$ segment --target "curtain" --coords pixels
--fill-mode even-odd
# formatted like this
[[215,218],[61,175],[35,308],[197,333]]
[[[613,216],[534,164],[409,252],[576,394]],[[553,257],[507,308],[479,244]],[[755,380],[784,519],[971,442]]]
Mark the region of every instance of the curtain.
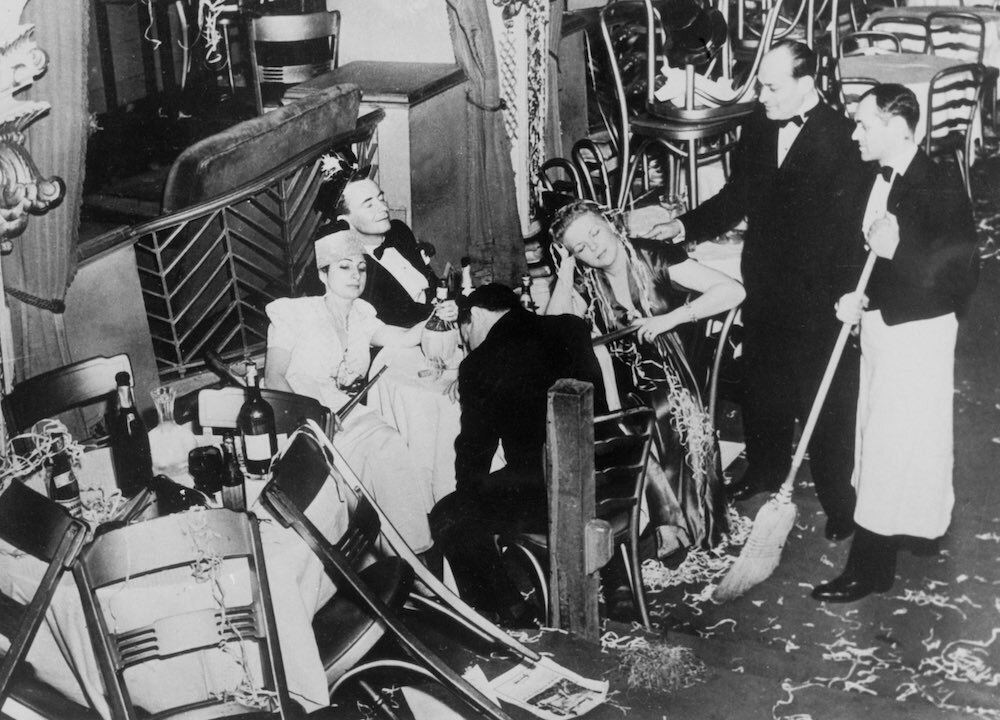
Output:
[[504,131],[500,109],[498,71],[486,1],[482,0],[446,0],[452,39],[456,60],[466,74],[467,115],[466,161],[467,167],[465,190],[468,194],[468,216],[467,233],[470,257],[479,282],[493,280],[513,285],[524,266],[524,245],[520,230],[509,141]]
[[545,159],[565,156],[571,149],[562,147],[560,110],[559,103],[560,70],[559,65],[559,54],[562,32],[563,10],[564,0],[557,0],[549,5],[549,39],[547,84],[548,82],[548,110],[545,137]]
[[[26,146],[44,177],[56,175],[65,181],[65,196],[61,204],[44,215],[31,218],[24,233],[13,240],[13,252],[2,259],[15,348],[15,380],[21,380],[70,362],[61,309],[67,288],[76,271],[76,249],[89,118],[87,88],[87,55],[91,2],[82,0],[29,0],[21,22],[36,24],[35,39],[48,56],[47,70],[31,87],[17,95],[17,99],[45,101],[51,104],[51,111],[26,129]],[[24,298],[27,302],[15,298],[10,291]]]

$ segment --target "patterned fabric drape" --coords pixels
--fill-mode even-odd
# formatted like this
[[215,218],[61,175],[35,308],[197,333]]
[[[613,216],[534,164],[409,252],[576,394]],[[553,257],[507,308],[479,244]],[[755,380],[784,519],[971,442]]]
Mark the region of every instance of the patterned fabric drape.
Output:
[[477,282],[492,280],[514,284],[524,265],[524,245],[518,217],[509,141],[504,131],[499,96],[498,70],[487,7],[484,0],[446,0],[452,39],[456,60],[466,73],[467,119],[466,159],[468,164],[467,183],[469,215],[467,229],[470,256],[477,271]]
[[[76,251],[87,135],[89,121],[87,87],[87,53],[90,22],[90,1],[29,0],[21,21],[36,24],[35,36],[38,44],[49,56],[48,69],[33,85],[17,97],[50,102],[51,111],[28,127],[26,133],[26,146],[44,176],[57,175],[65,181],[66,189],[62,204],[45,215],[31,218],[25,232],[13,241],[14,251],[2,259],[5,285],[45,301],[62,301],[76,270]],[[16,354],[15,382],[70,362],[62,314],[22,302],[7,294]]]
[[560,76],[558,55],[562,32],[563,8],[563,2],[551,2],[549,8],[548,72],[547,77],[548,91],[547,95],[548,103],[548,113],[545,128],[545,136],[544,159],[563,157],[570,152],[570,148],[562,148],[561,129],[561,120],[559,106],[559,92]]

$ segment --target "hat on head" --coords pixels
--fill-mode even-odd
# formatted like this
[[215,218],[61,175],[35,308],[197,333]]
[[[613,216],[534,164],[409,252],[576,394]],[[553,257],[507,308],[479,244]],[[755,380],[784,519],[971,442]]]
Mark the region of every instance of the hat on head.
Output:
[[364,255],[365,249],[358,236],[357,232],[344,221],[339,220],[324,227],[321,231],[321,237],[314,243],[317,267],[322,269],[344,258]]

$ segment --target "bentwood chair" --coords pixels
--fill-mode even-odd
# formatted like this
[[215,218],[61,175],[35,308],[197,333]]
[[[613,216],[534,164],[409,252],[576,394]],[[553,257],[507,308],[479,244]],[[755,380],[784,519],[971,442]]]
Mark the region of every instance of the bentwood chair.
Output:
[[[936,55],[952,58],[968,63],[983,63],[985,48],[986,26],[982,17],[971,12],[956,10],[943,10],[930,13],[926,20],[928,35],[929,52]],[[1000,69],[984,64],[984,110],[988,108],[995,129],[997,121],[996,111],[997,97],[996,88]]]
[[599,145],[589,138],[583,138],[575,142],[571,150],[571,158],[573,163],[578,169],[585,186],[586,192],[580,195],[581,198],[590,199],[608,208],[612,207],[612,191],[610,174],[604,154]]
[[338,10],[292,15],[268,15],[252,18],[248,24],[248,46],[256,105],[259,114],[281,105],[280,98],[289,86],[301,83],[337,67],[339,58],[340,14]]
[[[644,628],[651,629],[640,568],[639,549],[640,506],[645,492],[647,464],[649,460],[655,416],[654,411],[647,407],[637,407],[594,418],[594,454],[596,497],[596,517],[611,523],[615,544],[619,548],[636,608]],[[548,536],[540,533],[522,533],[513,537],[500,539],[507,552],[515,550],[521,554],[533,571],[535,587],[539,592],[545,609],[547,621],[550,607],[547,580]]]
[[979,62],[953,66],[939,72],[931,79],[926,108],[925,133],[923,142],[925,152],[931,157],[953,156],[957,162],[966,191],[971,202],[970,166],[974,151],[972,127],[977,112],[981,106],[984,87],[985,69]]
[[898,38],[902,53],[927,53],[928,41],[927,26],[924,18],[901,14],[896,14],[890,11],[883,11],[869,21],[865,29],[873,31],[886,32],[894,35]]
[[[506,720],[506,714],[454,671],[418,639],[400,620],[399,613],[413,580],[413,569],[402,556],[383,558],[361,570],[361,563],[370,557],[384,521],[372,500],[351,486],[337,468],[333,449],[314,425],[306,425],[295,433],[286,451],[275,461],[271,480],[263,491],[264,502],[282,525],[293,528],[320,560],[329,576],[339,586],[338,594],[315,616],[314,627],[331,688],[331,696],[346,680],[380,664],[377,660],[350,671],[385,632],[396,641],[414,662],[405,664],[408,669],[440,682],[475,712],[495,720]],[[336,484],[336,491],[349,504],[349,528],[337,542],[331,542],[316,528],[313,505],[315,499],[328,483]],[[362,685],[379,706],[377,691]]]
[[862,55],[873,55],[894,54],[902,52],[900,41],[898,37],[892,33],[877,31],[857,31],[845,35],[840,39],[839,50],[839,57]]
[[875,87],[879,84],[875,79],[862,77],[841,77],[837,76],[838,103],[847,117],[853,119],[860,97],[870,89]]
[[121,354],[110,357],[94,357],[49,371],[17,383],[9,394],[3,397],[2,404],[4,414],[10,428],[16,432],[25,431],[41,419],[55,416],[69,410],[106,400],[116,388],[115,374],[125,371],[132,375],[132,369],[128,355]]
[[[173,682],[170,689],[178,704],[169,711],[159,712],[153,717],[183,716],[209,718],[277,711],[282,720],[294,717],[300,709],[289,699],[258,528],[254,517],[224,509],[214,509],[196,513],[173,514],[100,534],[81,556],[75,570],[88,627],[112,711],[115,718],[133,720],[144,715],[132,698],[136,672],[145,666],[147,672],[180,673],[199,682]],[[145,606],[138,627],[123,627],[111,603],[116,594],[129,591],[128,583],[145,585],[169,575],[171,584],[186,575],[190,588],[161,609]],[[241,592],[213,592],[213,585],[220,585],[232,575],[246,578],[247,597]]]
[[76,705],[52,689],[34,680],[26,667],[25,658],[63,576],[76,560],[85,540],[87,528],[85,523],[70,516],[65,509],[17,481],[11,481],[0,496],[0,539],[22,552],[46,564],[46,568],[29,602],[25,604],[0,590],[0,633],[9,640],[9,649],[0,658],[0,708],[9,697],[20,705],[32,708],[44,717],[56,717],[52,713],[63,713],[62,717],[87,717],[88,710]]

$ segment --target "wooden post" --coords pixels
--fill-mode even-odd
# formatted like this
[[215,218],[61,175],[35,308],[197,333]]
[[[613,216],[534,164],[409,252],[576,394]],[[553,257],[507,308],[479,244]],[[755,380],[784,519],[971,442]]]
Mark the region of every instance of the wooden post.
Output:
[[546,477],[548,492],[550,527],[549,537],[550,601],[553,626],[562,628],[595,642],[599,637],[598,606],[598,571],[588,573],[586,545],[588,524],[595,517],[595,500],[593,414],[593,384],[567,379],[560,379],[548,391],[546,455]]

